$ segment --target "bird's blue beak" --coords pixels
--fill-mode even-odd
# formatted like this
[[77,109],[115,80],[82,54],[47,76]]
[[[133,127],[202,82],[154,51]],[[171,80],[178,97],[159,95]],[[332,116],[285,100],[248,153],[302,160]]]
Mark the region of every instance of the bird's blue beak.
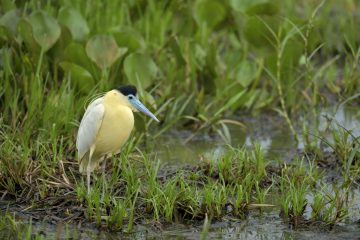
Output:
[[147,115],[156,121],[159,122],[159,121],[155,115],[149,110],[135,97],[133,97],[133,98],[129,100],[129,101],[133,107]]

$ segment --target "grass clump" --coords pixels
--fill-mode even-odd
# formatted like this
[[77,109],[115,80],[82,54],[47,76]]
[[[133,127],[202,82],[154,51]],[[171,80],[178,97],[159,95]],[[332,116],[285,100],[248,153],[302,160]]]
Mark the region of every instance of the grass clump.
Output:
[[334,186],[333,188],[326,190],[325,186],[320,191],[314,194],[313,203],[311,204],[312,212],[312,219],[319,221],[324,222],[331,227],[340,222],[343,222],[348,216],[348,208],[347,204],[348,200],[346,200],[347,196],[346,192],[338,187]]

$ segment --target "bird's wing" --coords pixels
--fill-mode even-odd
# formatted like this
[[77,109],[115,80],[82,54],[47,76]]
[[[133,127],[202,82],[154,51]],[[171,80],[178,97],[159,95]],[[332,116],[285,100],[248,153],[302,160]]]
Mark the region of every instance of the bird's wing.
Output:
[[95,142],[96,137],[100,128],[104,115],[105,109],[103,103],[103,99],[102,97],[95,100],[88,106],[82,119],[80,125],[78,132],[77,138],[76,145],[80,159],[89,151],[91,147]]

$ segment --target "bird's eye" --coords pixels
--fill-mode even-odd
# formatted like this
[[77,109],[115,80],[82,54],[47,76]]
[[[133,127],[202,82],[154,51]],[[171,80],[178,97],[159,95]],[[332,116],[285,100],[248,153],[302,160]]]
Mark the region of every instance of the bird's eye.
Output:
[[132,100],[133,98],[133,96],[131,95],[127,97],[129,98],[127,99]]

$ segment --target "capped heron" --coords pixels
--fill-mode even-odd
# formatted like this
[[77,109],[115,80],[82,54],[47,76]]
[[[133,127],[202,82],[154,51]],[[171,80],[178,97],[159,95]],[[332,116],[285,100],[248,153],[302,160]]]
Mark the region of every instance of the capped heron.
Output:
[[76,145],[78,152],[79,169],[80,173],[86,173],[87,177],[87,188],[90,193],[90,175],[98,166],[101,161],[105,161],[106,154],[118,153],[129,137],[134,125],[134,119],[133,112],[140,111],[149,116],[156,121],[159,122],[155,115],[148,110],[136,97],[137,91],[136,87],[131,85],[126,85],[110,91],[103,96],[96,99],[89,104],[81,121],[77,136]]

